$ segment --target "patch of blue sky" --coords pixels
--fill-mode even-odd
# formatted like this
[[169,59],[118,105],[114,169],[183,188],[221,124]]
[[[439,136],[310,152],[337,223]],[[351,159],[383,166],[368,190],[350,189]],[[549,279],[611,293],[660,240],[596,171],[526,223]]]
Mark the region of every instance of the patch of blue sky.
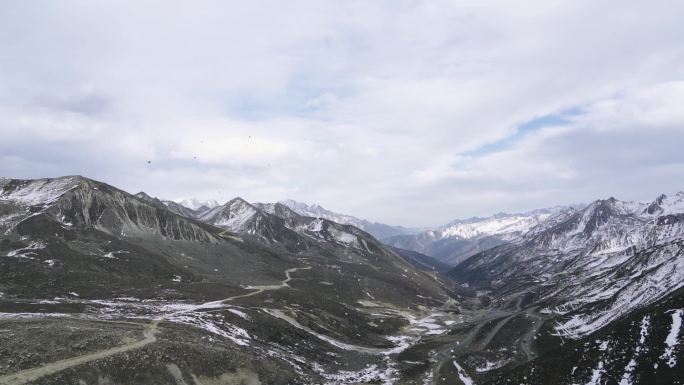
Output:
[[570,123],[573,117],[580,115],[583,111],[581,107],[576,107],[554,114],[546,115],[535,118],[519,125],[514,133],[507,137],[481,146],[472,150],[466,151],[460,155],[476,157],[505,150],[511,147],[512,145],[526,136],[545,127],[566,125]]

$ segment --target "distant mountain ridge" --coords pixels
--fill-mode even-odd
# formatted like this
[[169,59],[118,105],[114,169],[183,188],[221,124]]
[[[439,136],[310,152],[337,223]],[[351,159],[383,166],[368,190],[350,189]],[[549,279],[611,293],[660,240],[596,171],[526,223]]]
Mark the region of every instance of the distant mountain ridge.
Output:
[[[331,211],[317,204],[309,204],[289,199],[276,202],[286,207],[300,215],[309,217],[326,219],[341,224],[346,224],[355,226],[369,233],[377,239],[382,240],[394,236],[400,235],[415,234],[421,231],[421,229],[415,229],[369,221],[352,216]],[[196,199],[172,200],[161,200],[164,204],[174,211],[195,217],[205,213],[221,205],[215,200],[210,200],[205,202],[201,202]],[[274,203],[254,203],[257,205],[274,205]]]
[[407,228],[400,226],[394,226],[370,221],[349,215],[337,213],[326,209],[317,204],[308,204],[289,199],[279,202],[301,215],[327,219],[338,223],[353,225],[369,233],[379,240],[383,240],[392,236],[417,233],[417,230]]
[[212,199],[205,201],[200,201],[194,198],[189,199],[181,199],[172,201],[190,209],[197,210],[203,207],[214,208],[220,204],[217,200]]
[[238,234],[247,234],[259,237],[265,242],[276,243],[294,251],[307,249],[317,244],[324,243],[331,247],[341,247],[347,250],[347,254],[370,255],[381,253],[385,247],[371,235],[353,225],[340,223],[324,218],[301,215],[282,203],[250,203],[239,197],[231,200],[225,204],[217,206],[197,216],[199,220]]
[[[203,205],[196,209],[191,209],[173,201],[161,200],[152,197],[141,191],[135,196],[158,206],[165,207],[176,214],[201,221],[227,230],[236,234],[247,234],[258,237],[267,242],[279,243],[290,250],[301,250],[310,247],[313,242],[327,241],[332,245],[338,245],[367,252],[374,252],[382,247],[371,233],[367,234],[355,224],[376,226],[387,226],[379,224],[374,224],[349,216],[331,212],[318,205],[307,205],[293,200],[274,203],[250,203],[239,197],[233,199],[222,205],[217,205],[211,208]],[[393,252],[412,265],[422,270],[445,272],[451,267],[432,258],[416,252],[389,247]],[[298,212],[290,207],[298,208]]]
[[442,262],[453,266],[479,252],[504,243],[509,242],[549,219],[552,215],[568,208],[563,206],[558,206],[549,208],[537,209],[526,212],[510,214],[506,213],[499,213],[489,217],[476,217],[456,220],[435,229],[412,235],[400,235],[385,239],[385,243],[391,246],[414,251],[428,255]]

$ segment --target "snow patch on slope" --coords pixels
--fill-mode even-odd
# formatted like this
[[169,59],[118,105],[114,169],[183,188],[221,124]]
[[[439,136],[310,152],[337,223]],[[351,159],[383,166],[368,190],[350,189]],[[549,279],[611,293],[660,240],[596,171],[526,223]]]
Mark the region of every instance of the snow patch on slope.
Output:
[[456,367],[458,375],[461,381],[462,381],[464,385],[473,385],[475,384],[473,380],[467,374],[463,368],[454,360],[452,364]]
[[601,385],[600,381],[602,377],[605,372],[604,366],[604,362],[603,361],[599,361],[597,367],[592,370],[592,376],[590,380],[585,384],[588,385]]
[[670,331],[667,337],[665,342],[666,348],[664,352],[659,358],[666,361],[667,365],[671,368],[675,366],[677,362],[676,357],[674,353],[679,341],[678,341],[680,329],[682,325],[682,314],[684,313],[684,309],[679,309],[672,312],[672,322]]
[[359,245],[358,239],[356,235],[340,230],[338,230],[331,226],[328,230],[335,240],[339,243],[345,244],[351,246],[358,247]]
[[[619,277],[620,270],[614,270],[613,273],[598,280],[594,279],[590,282],[585,282],[581,292],[573,291],[573,300],[566,302],[567,305],[592,303],[606,299],[611,299],[609,304],[599,310],[587,313],[574,315],[567,321],[557,323],[555,327],[556,335],[564,337],[577,338],[590,334],[623,315],[628,313],[639,307],[653,302],[684,285],[684,260],[681,256],[676,246],[662,248],[652,254],[648,264],[644,266],[638,266],[639,270],[631,276]],[[640,279],[634,279],[636,275]]]
[[648,334],[648,329],[650,325],[650,316],[646,315],[641,322],[639,343],[635,350],[634,355],[625,367],[624,372],[619,385],[632,385],[632,374],[637,366],[637,360],[638,356],[642,349],[644,343]]
[[38,241],[33,241],[26,247],[14,250],[7,253],[7,257],[24,258],[28,259],[32,259],[31,255],[35,255],[37,254],[33,251],[43,249],[46,247],[45,243]]
[[81,177],[73,176],[54,179],[40,179],[23,181],[15,188],[8,187],[8,183],[4,182],[1,186],[0,195],[0,201],[5,200],[24,205],[29,206],[41,204],[45,205],[55,201],[66,192],[78,186]]

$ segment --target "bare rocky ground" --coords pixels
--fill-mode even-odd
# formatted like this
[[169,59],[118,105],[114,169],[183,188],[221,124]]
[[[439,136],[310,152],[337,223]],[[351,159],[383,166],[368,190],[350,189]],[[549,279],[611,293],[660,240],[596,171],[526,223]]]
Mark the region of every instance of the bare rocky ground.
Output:
[[[114,384],[297,383],[424,383],[431,378],[431,365],[425,366],[425,362],[399,359],[400,354],[423,339],[444,334],[454,325],[460,324],[463,317],[455,308],[442,310],[434,308],[404,309],[372,300],[362,301],[354,308],[343,308],[348,318],[333,318],[323,309],[309,312],[306,295],[300,295],[298,285],[305,281],[296,275],[309,269],[293,268],[288,271],[284,280],[277,284],[248,286],[246,293],[206,303],[143,301],[131,298],[106,300],[61,299],[55,300],[3,301],[0,325],[2,344],[0,384],[58,384],[63,383]],[[299,303],[288,303],[294,293]]]
[[[206,303],[126,298],[103,300],[69,299],[47,300],[3,300],[0,315],[0,384],[429,384],[570,384],[582,379],[590,379],[600,372],[608,384],[619,384],[623,376],[631,380],[625,384],[675,384],[681,382],[681,373],[676,364],[682,353],[675,349],[668,360],[663,358],[665,342],[671,329],[673,311],[684,306],[680,296],[671,297],[587,339],[569,340],[553,335],[554,318],[538,312],[538,305],[524,306],[524,295],[513,301],[494,302],[487,308],[474,300],[431,307],[405,308],[369,299],[335,309],[331,305],[316,307],[317,295],[309,295],[308,269],[293,268],[285,279],[274,284],[247,286],[244,293]],[[643,346],[639,348],[640,329],[648,331]],[[629,360],[635,357],[636,364],[628,372]],[[650,320],[646,329],[639,325],[646,319]],[[336,311],[346,312],[345,316],[333,316]]]

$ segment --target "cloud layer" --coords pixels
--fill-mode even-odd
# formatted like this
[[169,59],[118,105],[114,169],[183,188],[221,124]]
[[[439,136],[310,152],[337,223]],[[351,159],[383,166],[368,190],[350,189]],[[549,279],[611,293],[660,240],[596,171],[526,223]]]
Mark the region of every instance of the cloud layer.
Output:
[[31,177],[83,174],[126,189],[169,198],[192,197],[226,200],[237,195],[256,202],[289,198],[318,203],[332,209],[390,223],[420,226],[442,224],[455,218],[590,200],[613,195],[625,199],[650,199],[660,192],[684,190],[684,47],[681,43],[684,3],[676,1],[637,2],[535,1],[514,4],[507,2],[397,1],[311,1],[197,2],[44,2],[6,1],[0,7],[0,176]]

